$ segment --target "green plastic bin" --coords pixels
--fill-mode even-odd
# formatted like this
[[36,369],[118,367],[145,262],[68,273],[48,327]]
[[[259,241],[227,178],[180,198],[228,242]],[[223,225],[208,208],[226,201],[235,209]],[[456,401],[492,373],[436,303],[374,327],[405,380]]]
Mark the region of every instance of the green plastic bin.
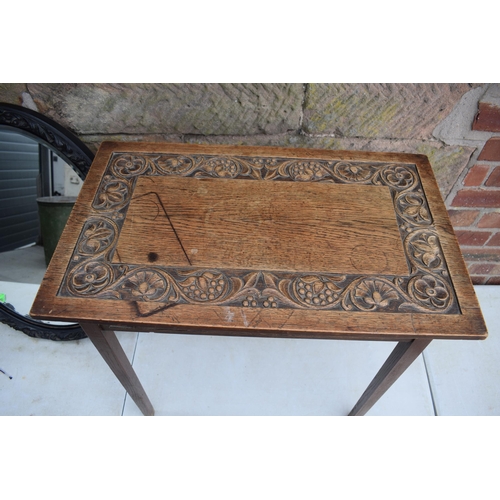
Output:
[[73,207],[76,201],[76,197],[54,196],[52,197],[45,197],[37,198],[39,216],[41,233],[44,250],[46,264],[48,265],[51,259],[66,223]]

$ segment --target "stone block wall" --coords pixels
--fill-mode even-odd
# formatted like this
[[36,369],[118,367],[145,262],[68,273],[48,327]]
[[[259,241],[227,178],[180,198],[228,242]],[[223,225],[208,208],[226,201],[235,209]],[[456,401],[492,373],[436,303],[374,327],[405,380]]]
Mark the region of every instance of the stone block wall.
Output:
[[0,84],[0,101],[23,105],[50,117],[71,131],[95,152],[102,140],[151,141],[236,144],[416,153],[427,155],[432,165],[474,283],[479,284],[500,284],[500,84],[299,84],[20,84]]

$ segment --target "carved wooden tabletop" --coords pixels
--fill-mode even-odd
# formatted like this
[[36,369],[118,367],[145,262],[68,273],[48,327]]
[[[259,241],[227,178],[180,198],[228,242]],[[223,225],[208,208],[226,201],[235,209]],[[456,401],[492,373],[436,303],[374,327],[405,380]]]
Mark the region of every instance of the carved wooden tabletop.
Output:
[[417,356],[433,338],[484,339],[487,333],[480,309],[429,162],[423,155],[251,147],[106,142],[101,145],[30,312],[34,318],[80,322],[94,342],[101,331],[123,330],[283,337],[399,340],[402,346],[420,339]]
[[361,153],[312,150],[160,144],[103,143],[32,310],[33,317],[76,321],[93,320],[120,325],[135,323],[172,330],[207,329],[237,330],[239,334],[286,334],[296,337],[402,338],[420,336],[439,338],[482,338],[486,334],[481,313],[427,158],[419,155]]

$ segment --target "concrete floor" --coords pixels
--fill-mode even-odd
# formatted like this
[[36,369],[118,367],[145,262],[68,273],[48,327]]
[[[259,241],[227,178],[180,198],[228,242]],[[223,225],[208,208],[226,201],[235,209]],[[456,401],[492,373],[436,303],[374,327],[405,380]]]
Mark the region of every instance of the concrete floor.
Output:
[[1,253],[0,270],[0,281],[10,281],[20,283],[40,284],[46,271],[45,255],[43,246],[37,245],[32,245],[11,251]]
[[[346,415],[350,410],[396,344],[391,342],[370,342],[222,337],[120,332],[118,336],[156,410],[157,415]],[[6,374],[0,373],[0,415],[121,415],[128,416],[141,414],[88,339],[70,342],[59,342],[35,339],[0,323],[0,369]],[[500,286],[475,286],[489,330],[489,338],[484,341],[433,341],[428,348],[370,411],[367,415],[414,416],[439,415],[500,415]],[[0,281],[0,289],[21,313],[27,313],[38,288],[36,284]]]

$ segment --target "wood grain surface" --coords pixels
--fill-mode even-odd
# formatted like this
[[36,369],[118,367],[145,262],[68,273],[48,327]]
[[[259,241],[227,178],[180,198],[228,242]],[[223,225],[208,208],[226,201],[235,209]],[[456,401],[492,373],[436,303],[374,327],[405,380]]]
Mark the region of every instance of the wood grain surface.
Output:
[[421,155],[273,148],[147,143],[109,143],[102,144],[38,293],[31,314],[40,319],[97,322],[107,328],[235,335],[398,340],[444,338],[481,339],[487,334],[479,306],[428,159]]
[[250,182],[243,180],[186,178],[182,177],[144,177],[138,180],[118,242],[114,262],[217,268],[318,272],[408,275],[408,268],[395,215],[390,191],[387,187],[379,186],[278,182]]

